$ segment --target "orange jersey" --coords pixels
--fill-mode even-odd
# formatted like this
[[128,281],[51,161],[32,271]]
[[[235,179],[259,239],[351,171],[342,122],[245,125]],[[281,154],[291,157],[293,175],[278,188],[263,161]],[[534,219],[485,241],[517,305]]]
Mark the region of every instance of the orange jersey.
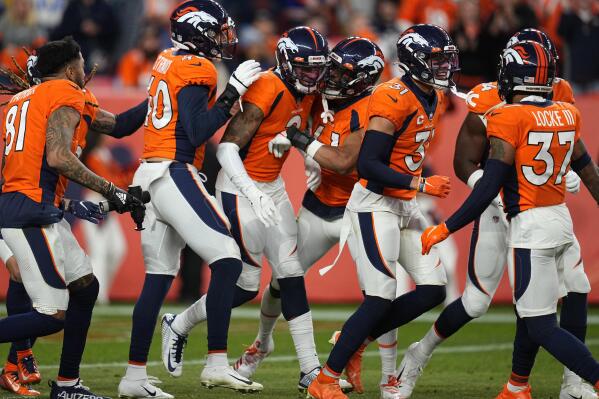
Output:
[[[409,79],[395,78],[378,86],[370,97],[368,108],[368,121],[373,117],[382,117],[392,122],[395,128],[394,138],[396,140],[388,161],[389,167],[398,172],[420,177],[426,152],[434,135],[441,112],[441,106],[444,96],[441,90],[436,90],[436,95],[432,105],[428,105],[426,99],[422,98],[420,89]],[[383,187],[377,183],[361,178],[360,183],[369,190],[377,193],[405,200],[410,200],[416,196],[416,190],[409,190]]]
[[[66,185],[66,178],[60,176],[56,170],[48,166],[45,155],[46,133],[48,119],[51,113],[57,109],[64,106],[75,109],[78,113],[82,114],[84,110],[85,100],[83,91],[73,82],[66,80],[50,80],[14,95],[6,107],[4,112],[3,135],[5,146],[5,164],[3,170],[4,183],[2,189],[2,193],[20,192],[37,203],[48,203],[58,207],[63,196]],[[77,153],[78,141],[78,135],[74,133],[71,147],[72,153]]]
[[288,126],[294,125],[301,130],[306,129],[313,102],[315,97],[311,95],[297,99],[278,74],[274,71],[267,71],[262,74],[258,80],[253,83],[243,97],[243,102],[248,102],[258,107],[264,113],[264,118],[249,143],[239,151],[247,173],[253,180],[261,182],[270,182],[275,180],[279,175],[283,164],[287,158],[288,152],[281,158],[277,158],[268,151],[268,142],[274,138],[277,134],[285,131]]
[[[474,87],[468,94],[466,102],[469,111],[481,115],[483,115],[503,101],[500,99],[497,86],[497,82],[488,82],[486,83],[482,83]],[[554,101],[568,102],[574,104],[575,101],[573,91],[569,83],[565,79],[555,78],[551,98]]]
[[[323,144],[335,147],[342,146],[348,136],[364,128],[367,122],[367,117],[369,98],[369,94],[367,93],[355,99],[346,101],[338,108],[334,110],[334,121],[323,124],[321,117],[322,107],[318,107],[318,109],[313,116],[313,135]],[[349,174],[345,175],[341,175],[325,168],[321,168],[321,182],[314,194],[320,201],[326,205],[334,207],[346,206],[354,186],[358,179],[358,175],[356,170]]]
[[547,101],[542,103],[528,102],[506,105],[495,110],[488,116],[487,133],[489,137],[497,137],[511,144],[516,150],[513,172],[503,186],[503,198],[507,213],[511,216],[531,208],[557,205],[564,202],[565,194],[565,181],[564,177],[569,165],[573,147],[580,136],[580,114],[576,107],[569,103]]
[[177,97],[180,90],[187,86],[193,85],[204,86],[210,90],[209,107],[213,106],[216,101],[217,72],[213,64],[210,60],[199,56],[187,54],[179,54],[177,49],[171,47],[161,53],[154,64],[148,88],[148,92],[150,99],[148,116],[145,124],[143,158],[145,159],[154,157],[174,160],[185,163],[189,163],[201,169],[204,156],[205,144],[198,147],[192,145],[186,133],[178,123],[178,104]]

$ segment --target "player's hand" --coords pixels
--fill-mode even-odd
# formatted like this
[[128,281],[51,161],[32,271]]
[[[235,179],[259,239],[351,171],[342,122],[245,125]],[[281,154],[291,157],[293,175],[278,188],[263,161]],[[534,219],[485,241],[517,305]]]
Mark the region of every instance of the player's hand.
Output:
[[307,179],[307,185],[308,189],[314,192],[319,186],[321,182],[321,169],[319,164],[310,156],[306,155],[304,158],[305,168],[305,172]]
[[578,175],[577,173],[572,170],[570,170],[565,176],[565,180],[566,190],[570,193],[575,194],[579,192],[580,190],[581,183],[581,179]]
[[418,186],[418,191],[433,196],[442,198],[446,198],[449,194],[451,189],[451,186],[449,177],[443,176],[434,175],[426,178],[420,178]]
[[110,183],[110,186],[105,196],[109,203],[109,208],[114,210],[120,214],[131,211],[137,208],[145,209],[145,206],[141,200],[114,185],[113,183]]
[[255,186],[247,195],[248,198],[257,217],[267,228],[275,226],[281,221],[281,217],[277,208],[273,200],[267,195],[257,188]]
[[89,201],[69,200],[69,203],[65,211],[71,213],[76,217],[82,219],[87,220],[95,224],[99,224],[100,220],[104,218],[105,214],[101,210],[99,204]]
[[275,158],[282,158],[285,153],[291,148],[292,144],[286,136],[286,132],[279,133],[272,139],[268,143],[268,148],[269,152],[275,156]]
[[422,254],[425,255],[429,254],[430,251],[433,246],[445,240],[451,234],[447,228],[446,224],[442,222],[442,224],[434,226],[429,227],[423,232],[421,236],[422,250]]
[[230,77],[229,82],[237,91],[240,97],[242,96],[254,82],[258,79],[261,72],[261,67],[259,63],[254,60],[247,60],[240,64]]

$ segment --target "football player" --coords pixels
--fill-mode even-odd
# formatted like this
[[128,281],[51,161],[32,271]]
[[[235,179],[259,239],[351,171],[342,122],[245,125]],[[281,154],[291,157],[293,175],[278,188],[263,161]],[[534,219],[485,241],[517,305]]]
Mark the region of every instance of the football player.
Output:
[[[79,156],[85,147],[88,132],[95,134],[103,134],[118,138],[129,136],[139,129],[143,123],[147,110],[147,98],[135,107],[120,114],[116,115],[100,108],[94,95],[89,89],[84,89],[84,98],[85,102],[82,121],[77,128],[75,135],[78,145],[76,152]],[[35,340],[34,338],[12,343],[7,360],[0,375],[0,387],[11,392],[26,396],[38,396],[38,392],[29,388],[29,384],[37,384],[42,380],[37,363],[31,349]],[[3,240],[0,240],[0,256],[9,271],[10,277],[6,300],[8,315],[31,312],[31,301],[21,280],[20,273],[15,257]],[[4,87],[8,93],[15,94],[41,83],[41,78],[37,69],[37,56],[31,54],[27,61],[27,69],[22,77],[7,70],[0,71],[2,75],[20,84],[13,87]],[[81,201],[80,206],[74,206],[80,202],[70,199],[71,206],[67,210],[75,216],[97,224],[101,215],[94,214],[97,210],[97,205],[88,201]],[[83,83],[87,84],[92,77],[88,75]],[[53,50],[60,51],[60,47]]]
[[0,321],[0,342],[12,342],[51,334],[65,329],[58,381],[51,383],[51,398],[83,396],[98,397],[79,382],[79,368],[98,288],[89,260],[77,242],[63,216],[66,210],[81,218],[96,222],[103,217],[97,204],[63,198],[68,178],[105,196],[121,214],[143,205],[141,201],[88,170],[77,158],[81,137],[78,131],[85,105],[83,60],[77,43],[68,38],[46,44],[39,49],[36,69],[39,73],[40,83],[13,96],[4,112],[5,140],[2,194],[0,198],[0,224],[4,240],[20,265],[28,265],[20,270],[22,280],[33,307],[29,312],[12,315]]
[[261,391],[262,386],[243,377],[229,366],[227,355],[227,339],[236,281],[241,271],[241,255],[230,229],[229,221],[217,202],[206,190],[198,170],[202,166],[205,144],[230,118],[232,106],[259,76],[261,66],[253,60],[244,61],[233,73],[223,93],[216,98],[217,71],[211,59],[231,59],[237,42],[234,22],[217,2],[210,0],[196,0],[182,2],[171,14],[171,36],[173,47],[162,51],[154,64],[148,88],[149,104],[144,134],[144,147],[141,163],[135,174],[133,183],[150,192],[152,198],[147,211],[141,238],[146,272],[143,288],[133,312],[129,364],[118,388],[119,396],[134,398],[172,398],[173,396],[152,385],[148,380],[146,364],[155,324],[163,301],[179,268],[181,251],[186,244],[207,262],[212,272],[206,300],[208,327],[208,359],[200,377],[201,385],[223,387],[243,392]]
[[[599,172],[580,138],[581,117],[579,112],[571,103],[550,101],[555,73],[555,59],[545,47],[535,41],[523,41],[510,46],[502,54],[498,80],[499,95],[507,104],[496,108],[487,115],[487,133],[490,145],[489,156],[485,163],[482,176],[465,202],[445,223],[429,227],[422,235],[423,253],[428,253],[431,247],[480,216],[502,189],[504,208],[510,223],[508,234],[508,268],[518,319],[513,366],[522,367],[530,358],[516,356],[517,351],[529,355],[541,346],[568,368],[599,389],[599,365],[585,345],[575,336],[558,325],[556,312],[560,293],[561,280],[570,247],[575,246],[572,221],[565,203],[565,174],[570,166],[580,177],[598,203],[599,201]],[[530,398],[530,387],[526,386],[519,392],[514,392],[507,383],[498,398]]]
[[[318,185],[309,184],[298,215],[298,255],[305,272],[340,240],[345,208],[353,187],[358,180],[356,164],[366,122],[369,97],[384,68],[384,56],[376,44],[365,38],[349,37],[338,43],[329,54],[329,65],[320,91],[326,102],[326,112],[323,106],[315,106],[312,114],[313,118],[312,135],[301,131],[294,126],[287,129],[286,136],[290,144],[296,147],[305,154],[307,170],[316,161],[321,176]],[[396,389],[394,385],[397,353],[397,342],[396,331],[391,331],[378,339],[382,363],[383,375],[380,386],[382,398],[387,398]],[[363,393],[360,363],[346,366],[348,379],[357,393]],[[348,237],[349,246],[354,246],[353,237]],[[277,146],[273,146],[273,152],[277,152]]]
[[[508,229],[501,203],[497,198],[475,222],[472,232],[468,276],[462,297],[445,308],[434,325],[420,342],[411,345],[399,366],[403,372],[400,390],[405,397],[409,397],[422,371],[436,347],[470,321],[485,314],[500,282],[508,256],[507,239]],[[486,115],[502,104],[496,82],[478,84],[468,95],[467,102],[469,112],[458,135],[454,160],[455,174],[472,188],[482,176],[489,143],[486,134]],[[578,242],[574,236],[574,243],[568,249],[564,263],[564,277],[566,290],[562,291],[561,326],[585,342],[587,295],[590,290],[590,283],[584,271]],[[566,368],[559,399],[570,399],[570,395],[587,399],[597,399],[594,389],[586,384],[575,374]],[[552,58],[557,59],[557,53],[552,43],[544,33],[535,29],[526,29],[515,34],[509,41],[507,46],[526,40],[536,41],[548,49]],[[528,389],[528,379],[534,360],[534,354],[531,361],[525,362],[514,368],[514,375],[508,387],[517,393]],[[555,78],[550,96],[554,101],[574,102],[572,89],[566,80]],[[571,169],[564,177],[567,191],[574,193],[579,191],[580,179]],[[518,358],[519,351],[525,348],[516,348],[514,357]]]
[[[452,75],[458,68],[458,50],[445,30],[433,25],[423,24],[414,26],[402,33],[397,44],[399,62],[405,73],[403,77],[393,79],[376,87],[369,100],[367,128],[357,162],[360,180],[354,187],[348,202],[346,212],[356,239],[356,249],[352,253],[365,294],[362,304],[346,322],[324,368],[310,386],[307,393],[313,398],[324,399],[346,398],[338,384],[340,374],[354,356],[359,356],[369,342],[383,334],[408,322],[442,302],[445,297],[445,273],[436,256],[421,256],[418,237],[427,225],[415,198],[418,191],[445,198],[450,190],[449,177],[435,176],[425,179],[421,177],[422,164],[436,128],[439,117],[443,91],[453,86]],[[401,264],[416,283],[416,289],[396,299],[396,270]]]
[[[266,257],[272,269],[273,278],[264,295],[260,320],[260,330],[255,341],[243,354],[234,367],[244,377],[251,377],[262,359],[274,350],[271,334],[280,311],[289,323],[301,370],[298,388],[305,389],[320,367],[314,342],[312,320],[304,284],[304,271],[299,262],[297,251],[297,226],[293,209],[280,172],[288,154],[278,159],[268,152],[268,144],[276,135],[292,125],[300,129],[306,128],[317,88],[326,70],[328,51],[327,41],[317,30],[303,26],[290,29],[279,39],[276,52],[277,68],[263,73],[242,98],[242,110],[229,123],[217,151],[217,156],[222,168],[216,181],[217,197],[231,223],[231,231],[240,248],[243,262],[243,270],[237,284],[235,306],[240,305],[254,298],[258,293],[262,268],[262,254]],[[163,339],[167,344],[163,349],[163,358],[170,373],[180,373],[182,342],[192,327],[205,318],[205,297],[177,316],[166,314],[163,319]]]

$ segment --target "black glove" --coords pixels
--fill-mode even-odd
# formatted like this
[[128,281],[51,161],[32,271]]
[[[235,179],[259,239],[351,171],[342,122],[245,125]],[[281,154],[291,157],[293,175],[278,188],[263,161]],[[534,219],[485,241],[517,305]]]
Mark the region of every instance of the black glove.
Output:
[[305,152],[307,148],[315,139],[307,133],[300,130],[294,125],[290,125],[292,126],[287,127],[286,132],[287,137],[290,141],[293,146]]
[[117,213],[121,214],[127,212],[140,208],[145,209],[145,206],[142,201],[134,196],[110,183],[109,191],[104,195],[108,201],[109,205],[109,210],[114,209]]

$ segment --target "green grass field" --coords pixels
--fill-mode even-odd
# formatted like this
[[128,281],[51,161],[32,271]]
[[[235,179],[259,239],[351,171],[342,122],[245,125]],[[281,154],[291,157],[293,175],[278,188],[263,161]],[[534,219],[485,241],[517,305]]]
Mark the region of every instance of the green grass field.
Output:
[[[514,330],[513,315],[509,307],[495,309],[480,320],[466,327],[440,347],[426,369],[413,396],[414,399],[435,398],[441,399],[476,398],[495,398],[510,371],[511,346]],[[126,367],[130,329],[131,306],[97,307],[92,324],[82,366],[81,377],[97,393],[116,397],[118,383]],[[210,390],[199,387],[199,376],[206,350],[205,326],[200,326],[191,334],[185,356],[184,375],[178,379],[171,378],[165,371],[160,361],[160,333],[157,327],[150,355],[149,373],[163,380],[162,388],[178,398],[204,398],[211,399],[230,398],[238,395],[229,391],[216,389]],[[288,398],[297,397],[298,366],[285,320],[278,323],[275,337],[276,351],[264,364],[254,377],[266,387],[259,398]],[[561,381],[562,367],[546,353],[541,350],[531,380],[535,399],[557,398]],[[256,334],[258,308],[246,307],[236,312],[232,322],[229,343],[230,361],[234,361],[247,344],[251,343]],[[328,341],[332,331],[340,328],[352,307],[314,307],[314,314],[317,345],[324,363],[330,349]],[[55,378],[62,336],[58,334],[39,340],[35,347],[35,353],[42,370],[44,380],[40,387],[46,398],[49,392],[45,380]],[[378,382],[380,377],[378,353],[374,344],[366,353],[364,364],[364,379],[367,390],[364,395],[349,395],[355,398],[378,398]],[[428,330],[435,315],[431,313],[401,329],[399,335],[400,360],[404,349]],[[599,356],[599,309],[591,309],[587,336],[592,351]],[[182,308],[164,307],[169,311],[176,311]],[[7,398],[9,394],[0,392],[0,397]],[[7,351],[7,345],[2,345],[3,353]]]

